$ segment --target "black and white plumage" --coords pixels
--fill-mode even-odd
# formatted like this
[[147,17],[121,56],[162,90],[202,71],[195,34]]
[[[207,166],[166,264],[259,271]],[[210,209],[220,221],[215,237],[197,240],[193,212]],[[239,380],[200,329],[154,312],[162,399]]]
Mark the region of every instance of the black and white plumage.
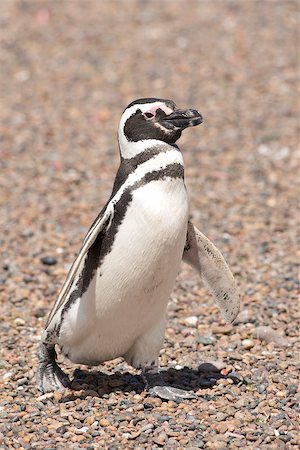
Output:
[[200,124],[202,120],[201,114],[193,109],[179,110],[173,101],[150,98],[133,101],[125,110],[121,118],[119,130],[119,142],[121,161],[110,199],[92,225],[87,234],[49,317],[41,339],[37,377],[38,386],[41,391],[48,392],[69,385],[69,380],[56,363],[55,344],[73,363],[95,365],[122,356],[130,364],[138,368],[147,368],[156,363],[164,339],[166,308],[182,258],[196,268],[212,292],[225,318],[229,321],[233,321],[239,310],[239,299],[233,277],[223,257],[213,244],[188,221],[188,199],[184,181],[184,166],[181,152],[175,143],[180,136],[183,129]]

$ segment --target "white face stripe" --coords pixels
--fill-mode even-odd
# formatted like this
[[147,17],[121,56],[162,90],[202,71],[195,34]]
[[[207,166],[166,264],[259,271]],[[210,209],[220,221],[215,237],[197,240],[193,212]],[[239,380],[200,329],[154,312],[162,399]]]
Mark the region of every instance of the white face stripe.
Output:
[[170,107],[166,106],[166,104],[159,102],[154,102],[156,103],[152,103],[152,107],[148,108],[147,111],[148,111],[155,115],[157,110],[159,109],[163,110],[166,114],[167,115],[171,114],[173,111]]
[[124,134],[124,127],[126,122],[137,110],[141,110],[143,113],[148,111],[155,114],[156,110],[160,108],[167,114],[170,114],[174,111],[165,104],[165,103],[157,101],[158,102],[154,102],[142,104],[136,104],[125,110],[120,120],[118,136],[121,153],[122,157],[126,158],[130,158],[135,156],[143,151],[148,147],[151,147],[161,143],[161,141],[153,139],[149,140],[143,140],[136,142],[129,142],[126,138]]
[[161,102],[157,101],[159,102],[155,102],[140,104],[136,104],[126,109],[121,117],[119,128],[119,130],[123,131],[125,123],[129,117],[136,113],[137,110],[141,110],[143,113],[149,111],[153,113],[159,108],[166,112],[166,114],[170,114],[174,111],[172,109],[168,107],[165,103]]

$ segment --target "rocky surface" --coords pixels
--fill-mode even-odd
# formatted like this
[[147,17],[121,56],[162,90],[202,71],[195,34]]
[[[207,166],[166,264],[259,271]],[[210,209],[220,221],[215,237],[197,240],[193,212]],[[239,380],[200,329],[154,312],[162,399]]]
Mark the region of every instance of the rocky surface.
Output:
[[[119,448],[214,449],[299,449],[299,326],[297,236],[297,170],[299,166],[299,134],[297,130],[298,85],[297,80],[297,38],[299,3],[295,1],[127,1],[50,1],[0,1],[1,69],[0,134],[1,237],[0,310],[1,320],[0,399],[0,448],[39,449]],[[172,98],[182,107],[198,107],[206,120],[200,128],[186,131],[180,142],[186,165],[186,181],[190,196],[192,220],[224,253],[237,279],[243,303],[242,311],[234,325],[225,325],[209,294],[191,269],[183,266],[170,302],[165,343],[160,359],[164,379],[175,387],[191,390],[192,398],[179,403],[154,398],[146,392],[140,375],[120,359],[107,363],[93,371],[63,361],[62,365],[73,377],[72,390],[43,395],[37,391],[34,380],[37,344],[48,313],[88,227],[109,195],[118,163],[116,132],[121,111],[133,99],[147,96]]]

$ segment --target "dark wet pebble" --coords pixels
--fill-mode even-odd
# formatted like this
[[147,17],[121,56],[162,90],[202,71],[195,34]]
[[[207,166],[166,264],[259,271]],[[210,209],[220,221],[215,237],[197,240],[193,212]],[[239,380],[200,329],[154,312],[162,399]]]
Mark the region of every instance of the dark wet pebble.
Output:
[[61,434],[65,434],[67,432],[67,428],[64,424],[63,426],[58,427],[56,430],[57,433]]
[[57,259],[55,257],[51,256],[43,256],[45,257],[41,257],[41,259],[40,259],[43,264],[46,265],[50,266],[58,264],[57,263]]

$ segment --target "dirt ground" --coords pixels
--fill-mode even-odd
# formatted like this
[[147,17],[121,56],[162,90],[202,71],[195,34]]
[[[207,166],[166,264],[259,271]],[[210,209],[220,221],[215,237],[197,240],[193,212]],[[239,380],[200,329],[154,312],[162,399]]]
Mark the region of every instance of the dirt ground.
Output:
[[[0,385],[1,449],[186,449],[299,449],[299,315],[297,239],[299,148],[298,110],[299,106],[298,56],[299,2],[286,0],[278,1],[233,0],[115,1],[103,0],[25,1],[1,0],[0,5],[0,90],[1,243],[0,302]],[[195,398],[178,403],[151,397],[144,387],[140,374],[118,358],[90,372],[84,365],[74,373],[73,390],[43,395],[36,388],[35,377],[37,345],[47,316],[87,229],[108,198],[119,162],[116,132],[121,112],[134,98],[149,97],[173,98],[180,107],[197,107],[205,117],[203,125],[186,131],[179,143],[183,153],[192,220],[223,252],[237,280],[242,301],[241,313],[233,325],[226,325],[212,299],[194,271],[183,265],[170,301],[165,342],[160,358],[166,380],[173,385],[191,390]],[[76,366],[64,360],[61,364],[72,377]],[[219,370],[208,374],[208,361]]]

